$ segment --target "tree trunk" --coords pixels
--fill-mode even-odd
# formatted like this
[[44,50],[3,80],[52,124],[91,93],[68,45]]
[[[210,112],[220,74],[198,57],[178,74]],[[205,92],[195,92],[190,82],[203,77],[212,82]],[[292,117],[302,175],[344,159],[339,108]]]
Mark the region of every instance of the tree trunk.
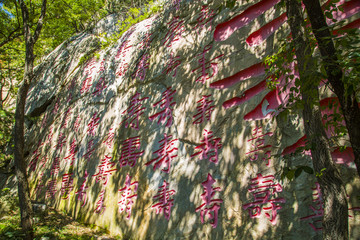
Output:
[[341,67],[338,63],[338,60],[335,47],[333,42],[331,33],[326,22],[326,20],[318,0],[303,0],[305,6],[310,20],[313,31],[317,41],[329,82],[333,89],[339,100],[340,106],[344,116],[351,144],[354,152],[355,158],[354,162],[357,168],[358,175],[360,176],[360,111],[356,97],[355,91],[351,93],[347,93],[344,84],[342,80],[343,74]]
[[[26,163],[24,159],[24,111],[26,98],[29,87],[29,84],[25,83],[25,79],[23,83],[18,91],[18,95],[17,99],[15,115],[14,138],[15,145],[14,150],[15,170],[18,183],[18,192],[20,208],[21,218],[21,225],[23,230],[25,234],[25,239],[33,239],[33,231],[32,222],[33,214],[28,183],[26,169]],[[25,74],[25,78],[28,76]]]
[[317,179],[320,185],[324,201],[323,232],[323,239],[348,239],[348,208],[345,189],[339,173],[331,157],[329,143],[322,122],[319,102],[318,81],[314,81],[314,77],[311,73],[317,70],[313,68],[317,65],[311,55],[310,45],[305,35],[304,29],[302,28],[303,18],[300,3],[296,0],[286,0],[286,5],[288,20],[290,26],[295,47],[296,58],[298,63],[300,78],[300,91],[304,107],[303,112],[303,119],[308,142],[310,143],[314,169],[318,173],[323,173]]
[[24,120],[26,99],[30,84],[33,78],[33,70],[34,56],[33,49],[41,31],[46,11],[46,5],[47,1],[43,0],[42,4],[41,13],[33,35],[31,34],[30,25],[31,26],[28,8],[23,0],[19,0],[20,5],[22,12],[24,37],[26,46],[25,57],[25,68],[23,81],[18,91],[18,93],[15,113],[14,140],[14,150],[15,170],[18,183],[18,193],[20,206],[21,220],[21,225],[25,235],[24,239],[29,240],[33,239],[34,235],[33,228],[33,214],[29,187],[27,177],[27,166],[24,157]]

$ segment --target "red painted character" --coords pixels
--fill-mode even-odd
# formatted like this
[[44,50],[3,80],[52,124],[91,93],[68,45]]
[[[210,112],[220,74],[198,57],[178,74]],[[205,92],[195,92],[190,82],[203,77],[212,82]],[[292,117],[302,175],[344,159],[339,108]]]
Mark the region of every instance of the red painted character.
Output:
[[145,80],[146,72],[149,67],[149,63],[148,61],[150,57],[149,54],[145,53],[140,60],[136,67],[136,69],[134,73],[132,74],[132,78],[135,79],[135,78],[139,78],[140,81],[144,81]]
[[103,214],[106,208],[105,204],[104,206],[104,201],[105,189],[100,192],[99,199],[96,203],[96,208],[94,212],[101,215]]
[[70,174],[65,174],[62,176],[62,180],[61,189],[60,191],[62,196],[63,196],[63,199],[68,199],[69,197],[70,192],[73,190],[73,180],[72,173]]
[[125,187],[122,188],[118,191],[121,195],[120,201],[118,202],[119,208],[119,212],[121,213],[124,211],[128,214],[127,219],[130,219],[131,214],[132,206],[137,197],[137,194],[136,194],[138,187],[138,181],[137,181],[131,183],[131,177],[127,174],[125,182]]
[[197,100],[198,105],[196,109],[197,111],[197,113],[192,117],[196,119],[193,122],[193,124],[198,124],[202,123],[205,119],[209,121],[210,121],[211,117],[211,114],[215,107],[213,104],[212,106],[213,100],[208,99],[212,96],[210,95],[203,95],[201,99],[198,102]]
[[195,27],[196,30],[199,31],[199,29],[203,29],[206,25],[210,24],[210,26],[205,30],[211,31],[211,24],[213,20],[214,16],[215,15],[214,10],[209,9],[209,7],[204,5],[201,10],[197,19],[197,23]]
[[115,132],[115,131],[112,127],[109,131],[109,134],[108,132],[107,137],[103,142],[109,149],[112,149],[114,140]]
[[69,120],[71,116],[70,113],[71,115],[71,110],[72,110],[70,106],[64,113],[63,116],[62,122],[60,128],[66,128]]
[[171,213],[171,208],[173,205],[173,203],[174,199],[170,199],[171,196],[175,194],[175,190],[169,190],[168,184],[164,179],[163,185],[159,187],[159,189],[157,195],[152,198],[158,202],[151,207],[156,209],[156,214],[163,212],[164,216],[167,220],[169,220]]
[[170,74],[168,73],[173,72],[172,76],[175,77],[176,75],[178,66],[181,64],[181,61],[179,60],[180,56],[175,56],[174,58],[174,54],[175,53],[171,52],[170,57],[167,62],[166,68],[164,69],[162,73]]
[[93,149],[94,143],[94,139],[92,139],[88,142],[86,152],[83,156],[87,161],[89,161],[95,149],[94,147]]
[[218,73],[218,69],[217,64],[214,60],[222,57],[224,55],[222,54],[207,61],[205,56],[207,52],[208,52],[212,49],[212,45],[208,45],[204,47],[203,52],[196,56],[201,58],[198,59],[199,65],[199,66],[191,71],[194,72],[200,72],[200,76],[196,78],[196,82],[200,82],[204,84],[207,80],[212,78],[213,77]]
[[54,197],[57,191],[56,186],[56,179],[52,180],[48,182],[46,194],[45,193],[46,198]]
[[157,157],[151,160],[145,164],[147,166],[155,162],[154,166],[153,167],[154,170],[162,166],[162,165],[166,165],[167,166],[161,170],[169,174],[170,170],[171,160],[176,157],[178,156],[173,153],[179,149],[175,147],[174,146],[178,140],[178,139],[171,140],[172,136],[173,135],[169,135],[169,137],[165,132],[164,134],[164,138],[158,142],[161,144],[159,149],[153,153],[158,155]]
[[58,139],[56,145],[53,147],[57,150],[60,150],[61,153],[63,147],[66,143],[66,137],[64,133],[60,133],[58,137]]
[[196,157],[194,156],[200,155],[200,160],[204,159],[208,159],[209,161],[214,163],[217,164],[218,162],[218,151],[222,146],[221,142],[221,138],[214,138],[213,133],[212,131],[207,131],[209,130],[204,129],[204,138],[200,141],[203,142],[203,143],[195,148],[195,150],[201,150],[191,155],[191,157]]
[[60,167],[60,157],[55,157],[53,162],[52,165],[50,172],[51,175],[56,177],[58,175]]
[[82,117],[78,116],[75,121],[74,126],[74,128],[73,128],[75,132],[78,132],[80,126],[80,122],[81,118]]
[[110,156],[105,155],[105,156],[101,161],[99,166],[98,167],[98,172],[94,175],[91,177],[95,177],[96,182],[102,181],[104,186],[106,186],[108,182],[109,176],[111,176],[113,172],[117,170],[116,168],[112,168],[117,164],[115,163],[110,161],[112,157]]
[[105,80],[104,76],[103,78],[102,76],[98,81],[95,87],[95,91],[92,94],[95,96],[97,96],[101,94],[103,90],[107,87]]
[[270,147],[271,149],[272,145],[265,145],[265,136],[272,136],[273,134],[272,132],[264,133],[263,132],[262,127],[255,127],[252,131],[252,135],[253,137],[246,142],[251,142],[251,147],[250,151],[246,152],[246,155],[248,155],[250,160],[254,161],[258,160],[260,154],[263,153],[264,157],[262,157],[262,160],[266,162],[266,166],[270,165],[271,156],[271,152]]
[[162,45],[166,46],[167,47],[171,47],[173,43],[179,40],[182,36],[182,34],[185,30],[185,29],[183,25],[184,21],[182,19],[181,21],[179,17],[173,17],[173,19],[169,22],[167,23],[169,31],[168,31],[166,35],[162,40]]
[[69,155],[63,159],[68,160],[70,160],[70,166],[73,166],[75,159],[75,154],[77,153],[78,149],[78,147],[76,143],[76,139],[74,138],[70,145],[69,151]]
[[163,124],[166,122],[165,126],[169,128],[172,124],[173,120],[172,111],[173,111],[173,107],[176,103],[177,102],[172,102],[173,100],[173,95],[175,94],[176,90],[172,90],[169,86],[162,94],[162,99],[154,104],[153,103],[153,107],[155,107],[159,105],[163,110],[149,117],[150,120],[152,121],[158,117],[159,117],[158,122],[158,124]]
[[92,136],[95,136],[95,131],[97,130],[99,123],[100,117],[98,117],[98,113],[96,112],[95,112],[92,117],[88,125],[87,133]]
[[320,185],[317,181],[315,184],[315,188],[312,188],[313,192],[313,201],[315,204],[315,206],[310,206],[308,207],[312,210],[313,214],[305,217],[300,218],[300,220],[305,220],[312,219],[312,222],[307,223],[310,225],[310,226],[315,232],[323,230],[322,229],[322,219],[324,212],[323,205],[323,201]]
[[82,184],[79,189],[75,194],[78,195],[77,200],[81,202],[82,202],[81,208],[82,207],[86,204],[87,197],[86,193],[86,189],[88,188],[86,185],[86,183],[88,175],[87,171],[85,169],[84,182],[83,180]]
[[205,217],[206,217],[211,221],[210,223],[214,229],[217,227],[218,217],[218,212],[220,208],[219,204],[223,202],[223,200],[219,199],[212,199],[214,196],[216,191],[220,191],[222,190],[218,187],[214,188],[211,186],[216,182],[213,178],[210,173],[209,173],[207,177],[207,180],[202,183],[204,189],[204,193],[201,195],[202,201],[203,199],[203,204],[196,208],[196,212],[200,211],[201,222],[204,223],[205,221]]
[[140,138],[138,135],[137,137],[133,137],[125,140],[122,142],[121,155],[119,159],[120,165],[122,167],[128,166],[133,167],[135,166],[137,159],[143,155],[144,151],[136,151],[141,148],[140,147]]
[[128,128],[129,126],[134,129],[139,130],[139,118],[144,112],[146,108],[142,106],[142,102],[149,98],[148,97],[142,98],[140,98],[140,93],[136,92],[136,94],[130,98],[130,104],[129,108],[122,112],[122,115],[125,115],[125,119],[120,124],[125,123],[125,128]]
[[[266,211],[265,215],[274,226],[277,222],[277,211],[283,208],[277,203],[285,203],[285,198],[271,198],[277,193],[282,192],[282,186],[279,184],[274,184],[274,175],[263,176],[259,173],[256,178],[251,179],[250,187],[248,191],[253,194],[254,201],[250,203],[242,205],[244,210],[247,209],[250,215],[250,218],[259,218],[261,214],[262,209]],[[269,207],[263,207],[267,205]]]

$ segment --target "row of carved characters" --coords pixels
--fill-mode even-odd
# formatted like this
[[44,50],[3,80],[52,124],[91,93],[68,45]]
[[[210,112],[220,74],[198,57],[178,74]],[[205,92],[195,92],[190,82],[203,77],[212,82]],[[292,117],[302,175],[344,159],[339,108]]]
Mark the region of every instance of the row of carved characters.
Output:
[[[278,193],[282,192],[282,185],[274,183],[274,175],[270,175],[264,176],[259,172],[256,177],[251,179],[250,187],[248,191],[253,195],[254,201],[243,205],[243,209],[247,209],[251,218],[260,217],[263,209],[265,211],[265,215],[273,225],[277,223],[277,211],[282,208],[281,203],[285,203],[285,199],[277,197]],[[228,21],[220,24],[216,27],[214,34],[215,41],[224,41],[230,37],[235,31],[244,27],[281,1],[279,0],[261,0],[245,9],[242,13],[232,18]],[[295,85],[287,86],[286,92],[279,90],[285,86],[285,80],[280,78],[280,83],[275,90],[269,92],[254,109],[244,115],[244,120],[248,121],[269,118],[277,114],[279,105],[287,103],[287,97],[289,89]],[[253,137],[247,141],[252,142],[251,149],[246,154],[250,161],[263,160],[268,168],[271,163],[271,145],[266,145],[264,137],[273,133],[262,133],[262,127],[256,127],[253,131]],[[255,77],[265,75],[265,66],[260,62],[247,68],[241,70],[235,74],[210,84],[210,88],[221,89],[229,88],[236,84]],[[285,12],[278,17],[262,26],[247,37],[246,42],[250,47],[256,46],[261,44],[284,24],[287,19]],[[230,99],[223,103],[224,109],[243,104],[262,92],[266,90],[266,79],[249,89],[245,90],[241,95]],[[300,219],[303,220],[314,219],[314,221],[308,223],[315,232],[321,230],[321,218],[323,214],[321,193],[318,183],[314,191],[316,206],[309,206],[314,213]],[[342,12],[333,11],[332,14],[336,20],[342,20],[350,17],[360,11],[360,2],[354,0],[350,1],[340,1],[336,4],[342,8]],[[349,164],[354,155],[348,152],[340,154],[336,149],[333,153],[333,158],[347,159],[342,162]],[[297,147],[305,145],[305,135],[296,143],[283,151],[283,155],[293,152]],[[360,24],[360,18],[343,27],[343,29],[352,28],[359,28]],[[331,114],[333,110],[325,109],[322,115]],[[321,104],[328,106],[329,99],[324,99]],[[329,19],[328,25],[332,25],[334,23]],[[298,76],[293,67],[293,75]],[[331,128],[326,134],[331,135]],[[351,210],[359,210],[360,208],[355,207]]]

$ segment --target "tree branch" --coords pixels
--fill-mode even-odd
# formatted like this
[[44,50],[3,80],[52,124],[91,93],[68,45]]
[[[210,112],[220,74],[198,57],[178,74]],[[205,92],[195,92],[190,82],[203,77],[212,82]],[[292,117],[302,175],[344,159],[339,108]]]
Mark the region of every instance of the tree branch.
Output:
[[37,40],[40,34],[44,21],[44,20],[46,13],[46,8],[47,0],[43,0],[42,3],[41,14],[38,21],[36,29],[33,36],[33,42],[35,43]]
[[12,31],[6,39],[0,43],[0,48],[9,42],[10,42],[16,38],[21,36],[24,33],[20,32],[16,33],[17,31],[21,30],[20,26],[19,26],[13,31]]

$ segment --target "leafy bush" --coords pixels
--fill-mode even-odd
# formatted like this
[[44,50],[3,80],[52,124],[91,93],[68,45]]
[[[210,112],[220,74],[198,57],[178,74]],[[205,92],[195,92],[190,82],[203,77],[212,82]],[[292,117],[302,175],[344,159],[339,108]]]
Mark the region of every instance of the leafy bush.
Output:
[[10,145],[11,140],[12,128],[14,121],[14,114],[11,112],[1,109],[0,110],[0,169],[4,168],[8,165],[12,158],[12,155],[9,153],[8,149]]

